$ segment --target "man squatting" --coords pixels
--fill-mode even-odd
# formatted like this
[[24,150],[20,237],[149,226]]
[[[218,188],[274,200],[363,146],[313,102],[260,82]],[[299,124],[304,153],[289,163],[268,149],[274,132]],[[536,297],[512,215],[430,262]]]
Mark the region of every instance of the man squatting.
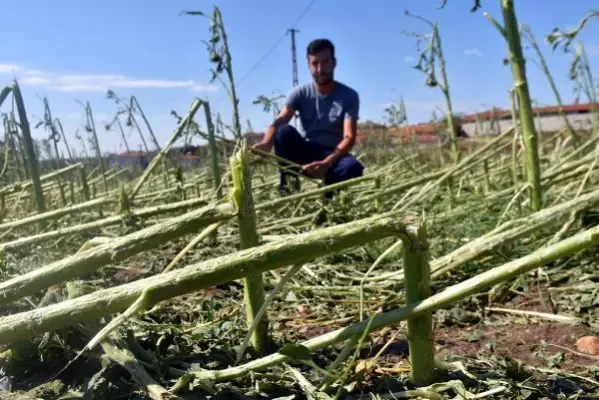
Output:
[[[334,71],[337,64],[334,45],[328,39],[317,39],[307,45],[307,60],[313,82],[298,86],[291,91],[277,117],[266,130],[263,140],[252,147],[269,153],[274,146],[276,155],[302,166],[301,173],[310,177],[323,180],[325,186],[361,176],[365,167],[350,153],[356,141],[360,102],[358,92],[346,85],[334,80]],[[297,111],[299,113],[300,121],[305,133],[305,138],[289,123]],[[287,191],[287,178],[290,174],[281,169],[279,190],[283,193]],[[295,188],[299,191],[299,180],[295,179]],[[327,193],[327,198],[331,197],[333,193]]]

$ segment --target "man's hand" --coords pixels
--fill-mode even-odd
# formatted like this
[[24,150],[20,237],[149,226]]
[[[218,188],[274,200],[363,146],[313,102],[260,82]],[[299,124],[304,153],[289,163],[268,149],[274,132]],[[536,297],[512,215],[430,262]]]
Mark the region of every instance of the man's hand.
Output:
[[317,161],[304,165],[302,168],[302,172],[313,178],[317,179],[321,179],[325,177],[327,172],[330,168],[330,164],[325,161]]
[[251,147],[255,150],[258,150],[263,152],[268,153],[270,152],[273,146],[273,144],[267,141],[263,141],[258,143]]
[[252,149],[257,150],[268,153],[271,151],[274,145],[276,130],[281,126],[288,123],[294,115],[295,111],[292,107],[288,105],[284,105],[276,118],[271,125],[268,126],[264,134],[262,141],[252,146]]

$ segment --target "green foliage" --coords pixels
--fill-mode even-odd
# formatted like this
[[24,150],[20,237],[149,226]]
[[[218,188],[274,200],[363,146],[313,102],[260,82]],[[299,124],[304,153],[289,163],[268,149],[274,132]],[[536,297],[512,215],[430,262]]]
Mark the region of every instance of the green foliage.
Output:
[[311,362],[312,358],[311,351],[306,347],[300,344],[288,343],[283,346],[278,352],[288,357],[295,361],[302,362]]
[[408,121],[406,108],[404,100],[402,95],[399,104],[392,103],[384,109],[385,114],[385,118],[388,124],[392,126],[400,126]]
[[[474,3],[470,11],[472,12],[476,12],[478,9],[482,7],[481,0],[474,0]],[[448,2],[448,0],[442,0],[441,4],[437,7],[440,9],[445,7]]]
[[285,98],[285,96],[280,94],[272,97],[268,97],[264,95],[259,95],[251,104],[258,105],[262,104],[264,112],[268,113],[272,111],[275,116],[279,114],[280,108],[278,101]]
[[564,31],[557,27],[553,28],[552,32],[546,36],[546,40],[552,47],[554,51],[561,46],[564,52],[568,52],[572,43],[582,31],[587,24],[594,19],[599,19],[599,10],[592,10],[581,19],[576,27],[568,31]]
[[[398,253],[385,258],[366,279],[364,275],[397,238],[393,237],[338,253],[326,255],[304,265],[269,305],[273,338],[280,346],[279,353],[302,365],[298,376],[277,364],[250,373],[249,377],[216,382],[197,378],[202,371],[217,375],[228,368],[244,369],[236,364],[235,353],[247,332],[243,323],[243,292],[238,280],[157,303],[153,308],[132,317],[110,341],[133,351],[140,367],[160,385],[171,388],[174,395],[220,398],[328,398],[318,386],[326,375],[333,392],[347,390],[353,396],[388,394],[397,397],[484,397],[511,398],[592,396],[593,365],[573,362],[570,353],[552,351],[549,342],[572,348],[574,339],[597,328],[599,297],[596,286],[597,275],[596,248],[545,265],[506,284],[504,288],[492,293],[481,292],[435,312],[438,358],[451,357],[450,379],[415,391],[406,378],[403,323],[385,328],[354,348],[354,357],[364,360],[359,371],[352,360],[326,372],[341,348],[312,350],[303,341],[360,320],[357,303],[359,283],[364,279],[365,305],[370,316],[406,305],[402,285],[402,258]],[[454,175],[452,185],[428,186],[429,193],[401,211],[407,220],[426,217],[433,261],[459,249],[474,253],[473,241],[492,232],[501,218],[526,226],[529,204],[511,196],[521,188],[509,178],[510,154],[501,151],[481,164],[472,163]],[[368,174],[377,175],[378,185],[360,184],[337,193],[331,201],[316,197],[258,212],[257,223],[263,241],[293,242],[294,235],[394,210],[410,202],[429,183],[434,183],[438,177],[364,203],[360,200],[401,183],[450,166],[437,150],[413,148],[405,154],[395,147],[387,158],[364,158]],[[498,243],[456,268],[433,279],[434,292],[440,293],[454,284],[543,248],[556,235],[563,238],[593,224],[595,215],[587,213],[580,218],[574,214],[569,225],[560,220],[516,240]],[[169,195],[142,192],[133,202],[124,189],[115,190],[113,202],[100,211],[128,216],[150,204],[162,207],[176,194],[195,194],[209,205],[224,201],[216,194],[205,170],[187,172],[177,168],[167,170]],[[0,273],[13,276],[42,267],[76,251],[84,243],[95,238],[110,241],[125,233],[122,227],[106,226],[54,241],[42,242],[20,254],[0,252]],[[142,275],[156,275],[190,243],[191,236],[156,245],[145,252],[86,275],[91,289],[118,285]],[[83,324],[73,324],[73,328],[42,334],[41,343],[14,342],[12,358],[35,373],[63,363],[81,344],[74,340]],[[93,397],[94,387],[119,388],[119,397],[141,396],[128,373],[105,362],[81,373],[84,379],[72,380],[65,374],[60,378],[82,397]],[[544,201],[558,203],[591,190],[597,182],[597,170],[584,165],[544,180]],[[186,250],[181,267],[218,256],[234,254],[239,248],[239,221],[230,221],[219,226],[218,242],[196,242]],[[212,15],[190,10],[184,15],[209,17],[211,37],[206,43],[215,80],[227,67],[227,54],[221,17],[216,8]],[[428,87],[443,87],[443,80],[437,71],[440,61],[440,38],[434,24],[427,21],[433,33],[416,37],[428,43],[415,68],[426,74]],[[553,307],[552,314],[574,314],[588,325],[564,326],[547,321],[533,324],[535,317],[488,311],[494,301],[509,309]],[[259,180],[252,193],[257,205],[276,198],[276,166],[269,166],[256,175]],[[136,126],[136,105],[110,91],[106,94],[120,108],[105,128],[110,131],[124,117],[128,126]],[[30,199],[24,190],[23,199],[8,194],[2,211],[8,222],[30,215]],[[583,90],[589,90],[590,77],[583,52],[577,52],[571,76]],[[95,217],[96,209],[51,220],[51,229],[76,226]],[[52,296],[51,290],[5,307],[8,319]],[[544,144],[550,150],[541,161],[549,167],[559,166],[564,157],[573,157],[569,147],[552,147],[553,141]],[[397,126],[408,122],[403,98],[385,110],[386,123]],[[1,231],[3,242],[39,234],[36,226]],[[252,103],[277,114],[279,96],[259,95]],[[157,214],[145,219],[125,221],[128,228],[151,224],[167,216]],[[18,125],[4,115],[7,138],[19,139]],[[288,265],[264,277],[268,290],[275,286]],[[433,120],[443,123],[451,119],[459,126],[462,116],[451,111]],[[22,386],[46,379],[19,372]],[[186,130],[202,137],[199,124],[191,119]],[[223,188],[239,180],[224,172]],[[365,122],[359,129],[381,129],[383,125]],[[527,331],[557,333],[542,339]],[[42,122],[53,133],[49,111]],[[47,363],[50,348],[59,362]],[[93,120],[89,117],[85,129],[93,133]],[[182,118],[173,110],[171,115],[181,124]],[[257,355],[247,354],[244,361],[251,361]],[[94,354],[88,361],[91,365],[98,359]],[[544,368],[562,369],[549,374]],[[187,193],[185,181],[194,185]],[[472,11],[480,8],[480,1],[476,1]],[[341,377],[330,374],[341,369]],[[51,135],[44,146],[53,144]],[[533,344],[525,349],[521,341]],[[40,308],[39,320],[46,318]],[[183,384],[171,386],[178,378]],[[48,190],[53,200],[57,192]]]
[[209,62],[213,64],[211,82],[215,81],[219,75],[227,69],[229,59],[228,50],[222,41],[225,28],[220,17],[219,9],[215,6],[211,16],[201,11],[186,11],[182,12],[182,15],[191,16],[199,16],[209,18],[209,26],[210,38],[208,41],[202,40],[207,49]]

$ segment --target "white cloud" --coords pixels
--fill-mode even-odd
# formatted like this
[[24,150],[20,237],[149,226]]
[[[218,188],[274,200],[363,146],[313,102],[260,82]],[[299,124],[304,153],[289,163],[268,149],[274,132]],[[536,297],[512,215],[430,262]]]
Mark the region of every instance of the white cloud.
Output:
[[464,54],[467,56],[477,56],[479,57],[483,55],[483,53],[479,50],[475,48],[471,49],[468,49],[464,50]]
[[12,73],[17,71],[20,70],[20,66],[15,64],[6,64],[0,63],[0,73]]
[[208,91],[212,92],[217,90],[217,86],[216,85],[208,84],[193,84],[190,89],[194,92],[208,92]]
[[415,61],[414,57],[412,56],[405,56],[404,59],[406,62],[411,63]]
[[218,86],[204,84],[191,80],[149,79],[142,79],[123,75],[107,74],[62,74],[51,72],[29,69],[27,69],[15,64],[0,64],[0,73],[19,72],[18,77],[19,83],[23,86],[37,86],[44,87],[48,89],[63,92],[105,92],[110,89],[159,89],[186,88],[196,92],[216,91]]

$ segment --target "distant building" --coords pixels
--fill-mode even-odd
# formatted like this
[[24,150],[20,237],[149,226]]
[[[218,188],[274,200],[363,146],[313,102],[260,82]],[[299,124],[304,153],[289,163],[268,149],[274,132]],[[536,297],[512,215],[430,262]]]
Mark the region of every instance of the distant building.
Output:
[[[109,156],[107,161],[109,168],[136,168],[134,167],[145,169],[149,164],[152,158],[159,154],[155,152],[148,153],[140,151],[131,151]],[[200,146],[188,146],[186,147],[172,148],[168,156],[169,159],[174,165],[184,167],[198,167],[200,164],[200,158],[199,153],[203,147]]]
[[143,169],[149,162],[149,158],[147,153],[139,151],[131,151],[109,156],[107,162],[109,168],[124,168],[136,166],[141,166]]
[[[463,128],[469,136],[492,135],[496,135],[509,129],[512,125],[512,114],[511,110],[494,109],[484,112],[462,116]],[[559,106],[549,106],[532,108],[535,115],[535,127],[539,133],[546,132],[556,132],[566,128],[563,118],[559,113]],[[590,131],[593,126],[592,113],[593,103],[579,104],[564,105],[563,109],[573,129],[579,131]],[[595,107],[599,108],[599,104],[594,104]]]
[[437,126],[434,124],[421,124],[404,127],[390,128],[379,130],[365,131],[361,131],[357,133],[356,144],[364,146],[373,145],[377,143],[385,143],[390,146],[395,146],[399,144],[404,145],[416,145],[420,146],[427,145],[433,145],[438,142],[440,137],[437,133]]
[[[414,124],[401,127],[366,127],[358,131],[357,142],[358,146],[376,142],[380,143],[387,142],[390,147],[400,143],[405,146],[414,145],[420,147],[435,146],[447,136],[447,129],[445,121]],[[478,113],[456,117],[458,132],[458,137],[470,137],[496,135],[504,132],[512,126],[512,115],[511,110],[494,109]],[[559,113],[559,106],[532,108],[535,115],[535,125],[538,132],[543,133],[558,132],[566,127],[563,118]],[[565,105],[563,109],[573,129],[580,131],[590,131],[593,126],[593,118],[592,114],[593,104],[579,104]],[[599,109],[599,104],[595,104],[595,106]]]

